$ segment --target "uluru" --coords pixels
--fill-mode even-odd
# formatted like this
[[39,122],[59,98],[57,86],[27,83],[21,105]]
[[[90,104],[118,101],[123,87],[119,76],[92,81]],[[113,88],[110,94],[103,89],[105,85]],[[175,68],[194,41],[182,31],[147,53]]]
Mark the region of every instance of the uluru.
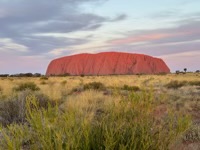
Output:
[[86,53],[67,56],[55,59],[51,61],[47,69],[46,74],[47,76],[54,75],[63,75],[67,74],[72,75],[114,75],[147,74],[151,74],[170,73],[170,69],[168,67],[162,59],[142,54],[127,53],[121,52],[101,52],[103,53],[92,54]]

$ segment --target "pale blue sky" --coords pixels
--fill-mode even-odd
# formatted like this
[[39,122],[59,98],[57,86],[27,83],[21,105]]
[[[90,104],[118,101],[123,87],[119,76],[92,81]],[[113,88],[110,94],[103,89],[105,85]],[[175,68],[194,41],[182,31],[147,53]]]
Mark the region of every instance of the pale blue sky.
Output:
[[141,53],[161,58],[165,61],[173,73],[176,70],[181,70],[186,67],[192,71],[199,70],[200,65],[200,0],[138,0],[140,1],[132,0],[0,0],[0,74],[6,73],[35,72],[45,73],[48,64],[52,59],[63,56],[86,52],[93,53],[108,51],[118,51],[134,53]]

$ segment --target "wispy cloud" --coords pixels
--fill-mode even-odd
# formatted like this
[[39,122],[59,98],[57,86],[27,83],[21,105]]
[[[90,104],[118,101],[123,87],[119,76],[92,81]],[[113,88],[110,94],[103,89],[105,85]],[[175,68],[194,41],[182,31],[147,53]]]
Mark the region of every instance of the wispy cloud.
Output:
[[9,53],[11,52],[16,54],[18,52],[24,52],[22,53],[30,51],[27,49],[29,48],[23,45],[21,45],[17,43],[16,44],[13,40],[12,42],[12,39],[6,38],[1,39],[0,37],[0,52],[4,52]]

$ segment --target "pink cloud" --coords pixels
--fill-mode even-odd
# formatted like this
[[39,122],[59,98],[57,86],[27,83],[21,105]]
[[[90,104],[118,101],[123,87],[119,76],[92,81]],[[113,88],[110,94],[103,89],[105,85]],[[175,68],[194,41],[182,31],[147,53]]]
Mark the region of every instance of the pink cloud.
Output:
[[196,29],[189,28],[182,29],[178,28],[178,29],[175,28],[171,30],[168,29],[167,32],[164,28],[164,30],[155,30],[142,32],[136,35],[132,35],[132,36],[119,39],[115,39],[107,42],[110,43],[112,45],[119,45],[135,43],[148,42],[153,41],[166,39],[180,37],[184,36],[188,36],[199,33],[200,31]]
[[114,45],[123,44],[136,43],[140,42],[144,42],[148,41],[155,40],[168,37],[171,35],[164,33],[159,33],[157,34],[141,35],[134,37],[130,37],[114,40],[110,41],[110,43]]

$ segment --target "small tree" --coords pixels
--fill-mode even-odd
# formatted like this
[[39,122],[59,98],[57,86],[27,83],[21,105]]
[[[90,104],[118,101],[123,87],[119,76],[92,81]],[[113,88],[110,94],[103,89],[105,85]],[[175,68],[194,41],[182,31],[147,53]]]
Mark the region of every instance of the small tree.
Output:
[[185,74],[187,70],[187,69],[188,68],[184,68]]

